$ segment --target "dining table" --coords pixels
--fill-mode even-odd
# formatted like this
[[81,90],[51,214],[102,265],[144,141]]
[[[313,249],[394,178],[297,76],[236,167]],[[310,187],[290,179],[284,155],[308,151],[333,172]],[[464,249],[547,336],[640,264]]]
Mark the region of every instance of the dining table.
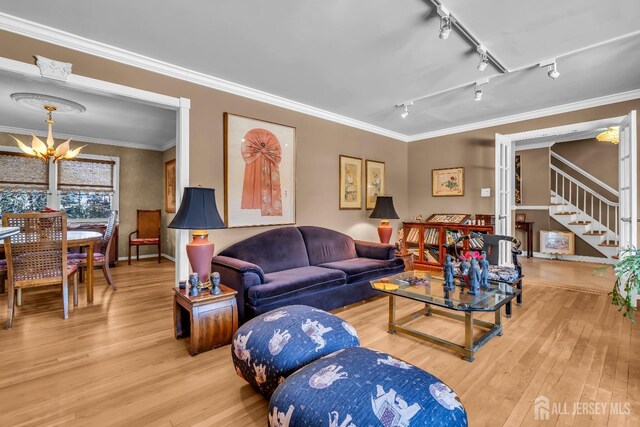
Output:
[[[103,236],[101,233],[93,231],[75,230],[67,230],[67,248],[80,248],[80,250],[84,250],[87,255],[87,291],[86,295],[87,299],[87,303],[92,303],[94,298],[93,281],[94,283],[94,258],[93,256],[95,244],[101,240]],[[0,240],[0,253],[4,253],[4,244],[3,240]]]

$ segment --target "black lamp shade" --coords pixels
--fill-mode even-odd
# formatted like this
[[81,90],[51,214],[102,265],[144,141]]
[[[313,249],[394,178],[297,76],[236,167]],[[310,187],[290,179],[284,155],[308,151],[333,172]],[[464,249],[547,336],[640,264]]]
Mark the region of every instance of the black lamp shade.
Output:
[[393,201],[391,196],[377,196],[375,206],[369,218],[382,219],[400,219],[394,208]]
[[183,196],[180,207],[174,218],[168,226],[169,228],[178,229],[202,230],[213,229],[218,229],[226,227],[218,212],[215,197],[215,190],[211,188],[195,187],[186,187]]

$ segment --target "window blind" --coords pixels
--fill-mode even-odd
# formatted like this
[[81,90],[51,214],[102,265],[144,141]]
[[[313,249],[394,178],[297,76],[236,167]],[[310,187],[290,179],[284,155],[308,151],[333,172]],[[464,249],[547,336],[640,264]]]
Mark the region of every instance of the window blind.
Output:
[[48,164],[37,158],[18,153],[4,152],[0,152],[0,189],[39,189],[48,190],[49,173]]
[[88,192],[94,191],[105,192],[114,192],[114,168],[115,162],[111,161],[107,161],[84,159],[74,159],[72,160],[62,160],[58,162],[58,190],[78,190]]

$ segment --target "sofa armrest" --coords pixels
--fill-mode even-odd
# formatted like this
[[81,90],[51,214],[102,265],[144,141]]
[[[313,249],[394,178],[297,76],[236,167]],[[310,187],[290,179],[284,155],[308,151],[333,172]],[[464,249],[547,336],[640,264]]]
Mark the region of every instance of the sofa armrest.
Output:
[[241,324],[244,320],[244,314],[246,290],[254,286],[265,283],[264,273],[260,267],[254,264],[234,258],[222,256],[217,256],[212,259],[211,267],[212,271],[220,273],[221,283],[233,289],[237,292],[236,296],[238,317]]
[[265,283],[265,279],[263,271],[258,265],[234,258],[223,256],[215,256],[212,260],[212,270],[214,270],[218,267],[224,267],[227,269],[241,274],[250,273],[257,275],[260,280],[260,284]]
[[359,257],[384,260],[388,260],[392,259],[396,257],[396,249],[394,245],[377,243],[373,242],[359,241],[355,241],[356,251]]

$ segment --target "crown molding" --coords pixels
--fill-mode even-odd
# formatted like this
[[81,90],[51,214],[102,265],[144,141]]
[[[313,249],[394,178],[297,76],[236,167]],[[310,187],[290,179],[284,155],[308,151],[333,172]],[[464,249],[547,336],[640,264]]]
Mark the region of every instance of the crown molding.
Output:
[[167,76],[269,104],[320,118],[388,137],[406,142],[406,135],[321,109],[275,95],[192,70],[155,59],[113,46],[76,35],[31,21],[0,12],[0,29],[86,53]]
[[[167,148],[155,146],[150,144],[145,144],[100,138],[68,134],[56,133],[54,138],[67,140],[68,139],[80,143],[85,142],[103,145],[107,145],[155,151],[165,151]],[[29,136],[33,134],[42,138],[47,138],[47,131],[29,129],[0,125],[0,132],[11,134],[27,135]],[[169,148],[175,144],[175,140],[173,140],[168,142]]]
[[427,132],[406,137],[409,142],[413,142],[480,129],[549,116],[590,108],[627,101],[640,98],[640,89],[589,99],[533,111],[506,116],[499,118],[462,125],[435,131]]
[[161,151],[165,151],[175,146],[176,146],[176,139],[174,138],[170,140],[165,144],[158,149]]
[[[640,98],[640,89],[561,105],[443,129],[411,135],[407,135],[304,104],[275,95],[162,61],[89,39],[18,17],[0,12],[0,29],[110,60],[163,75],[269,104],[384,136],[404,142],[413,142],[490,127],[548,116]],[[72,75],[68,78],[81,86],[84,82],[83,77]],[[38,68],[29,64],[24,64],[24,71],[33,74],[32,68]],[[111,145],[123,145],[121,141],[104,142]],[[138,148],[158,150],[149,146],[139,146]]]

